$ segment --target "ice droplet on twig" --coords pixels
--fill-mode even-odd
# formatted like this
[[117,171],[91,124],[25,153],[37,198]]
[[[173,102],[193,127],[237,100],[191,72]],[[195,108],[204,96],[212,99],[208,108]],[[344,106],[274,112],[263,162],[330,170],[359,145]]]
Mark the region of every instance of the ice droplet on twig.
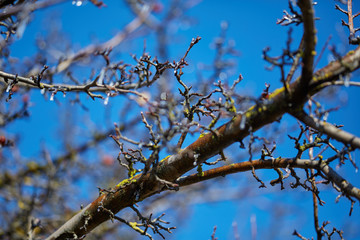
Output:
[[50,101],[54,101],[54,95],[56,94],[52,93],[50,97]]
[[19,38],[17,39],[21,39],[29,22],[29,18],[28,16],[24,18],[20,21],[20,22],[17,27],[16,36]]
[[99,85],[103,85],[103,81],[105,74],[105,70],[104,67],[101,71],[97,82],[98,82]]
[[323,121],[325,121],[326,122],[328,118],[329,114],[329,112],[325,112],[324,116],[323,117]]
[[346,74],[344,80],[344,85],[345,87],[349,87],[350,85],[350,75],[348,74]]
[[82,6],[83,2],[83,0],[73,0],[72,3],[74,5],[78,7]]
[[107,95],[104,101],[104,105],[107,105],[109,101],[109,99],[110,93],[107,93]]
[[193,165],[196,166],[198,162],[198,157],[199,159],[200,154],[196,153],[194,153],[193,157],[194,155],[194,161]]
[[244,114],[240,115],[242,116],[241,119],[240,126],[240,130],[243,130],[245,127],[246,119],[246,115]]
[[341,75],[339,76],[340,80],[344,82],[344,86],[347,87],[351,86],[350,85],[350,74],[345,74],[347,75]]
[[7,94],[10,90],[11,90],[12,86],[13,85],[9,84],[8,85],[6,89]]

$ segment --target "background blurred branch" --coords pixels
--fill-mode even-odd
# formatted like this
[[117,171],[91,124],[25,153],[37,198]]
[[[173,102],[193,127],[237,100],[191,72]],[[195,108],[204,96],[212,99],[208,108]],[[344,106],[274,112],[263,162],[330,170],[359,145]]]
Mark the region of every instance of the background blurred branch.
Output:
[[20,1],[20,4],[8,7],[1,12],[0,13],[0,21],[2,21],[6,19],[23,11],[30,12],[32,12],[36,10],[53,6],[60,3],[65,2],[65,0],[47,0],[45,1],[37,1],[29,3],[25,1],[26,2],[22,3],[24,1]]

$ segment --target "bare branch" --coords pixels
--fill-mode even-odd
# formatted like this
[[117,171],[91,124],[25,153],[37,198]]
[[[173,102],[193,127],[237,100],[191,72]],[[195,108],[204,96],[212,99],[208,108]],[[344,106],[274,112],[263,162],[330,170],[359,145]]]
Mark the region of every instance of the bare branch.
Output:
[[310,82],[312,78],[313,71],[314,57],[316,55],[315,48],[316,43],[315,36],[316,32],[314,20],[314,13],[313,4],[311,0],[302,0],[298,2],[302,13],[304,29],[303,42],[304,49],[302,55],[302,68],[300,84],[299,88],[295,94],[299,97],[303,94],[306,93]]
[[360,138],[355,136],[352,134],[338,128],[326,122],[316,119],[313,118],[308,115],[303,111],[299,112],[295,112],[291,114],[305,124],[323,133],[324,133],[330,137],[335,139],[347,145],[349,145],[353,148],[360,148]]
[[349,30],[350,34],[349,35],[349,43],[354,45],[358,45],[360,42],[360,38],[359,36],[355,36],[356,32],[359,31],[359,28],[355,28],[354,25],[354,17],[355,19],[358,15],[359,17],[360,12],[359,12],[354,15],[353,16],[352,7],[352,0],[348,0],[347,3],[347,10],[342,9],[339,5],[335,5],[335,9],[347,15],[348,19],[348,20],[347,24],[344,20],[341,20],[343,26],[346,26]]
[[[288,97],[283,87],[270,94],[267,101],[258,104],[248,109],[245,113],[237,114],[231,121],[204,135],[186,148],[173,155],[167,157],[158,163],[156,174],[160,179],[173,182],[188,171],[194,168],[195,159],[198,164],[202,163],[211,157],[217,154],[223,149],[235,142],[239,142],[244,138],[249,135],[249,128],[255,131],[269,123],[273,122],[279,119],[285,112],[289,111]],[[149,173],[145,175],[139,174],[118,184],[115,188],[115,192],[111,193],[105,193],[81,211],[49,237],[48,239],[57,239],[61,237],[71,236],[75,233],[79,236],[86,234],[101,223],[109,219],[108,213],[102,211],[98,211],[99,204],[115,213],[126,207],[130,206],[136,201],[140,201],[157,193],[164,190],[163,185],[154,176]],[[328,73],[321,80],[326,82],[331,79],[335,79],[345,72],[353,71],[359,67],[360,53],[360,48],[357,48],[353,53],[318,71],[317,74],[324,73]],[[358,189],[354,187],[342,178],[328,166],[324,163],[314,166],[314,161],[304,161],[299,163],[295,166],[307,168],[316,167],[322,171],[322,172],[348,195],[360,199],[360,194]],[[288,86],[290,92],[297,88],[300,80],[298,79]],[[272,162],[266,162],[262,161],[258,163],[259,167],[273,167]],[[322,88],[317,87],[308,92],[310,95],[314,94]],[[288,163],[281,160],[279,160],[280,167],[286,167]],[[346,62],[353,66],[351,69],[343,67]],[[247,163],[251,169],[254,161]],[[298,109],[298,106],[291,106],[290,109]],[[314,77],[313,81],[317,83],[318,79]],[[245,123],[241,124],[243,119],[245,119]],[[86,221],[86,227],[83,226]]]
[[194,174],[179,178],[176,182],[182,187],[218,177],[222,177],[230,174],[248,171],[250,171],[254,168],[255,169],[263,169],[286,168],[316,169],[320,170],[346,194],[352,196],[356,198],[360,201],[360,189],[355,187],[343,178],[338,174],[329,166],[325,162],[314,160],[307,159],[285,158],[278,158],[273,160],[262,160],[262,159],[243,162],[237,163],[216,168],[210,170],[204,171],[202,175]]
[[85,48],[80,50],[76,53],[60,62],[55,69],[51,70],[58,73],[66,70],[69,66],[75,62],[88,57],[93,54],[100,51],[104,51],[106,49],[112,49],[117,46],[130,34],[140,27],[147,18],[150,11],[149,6],[145,5],[144,6],[138,16],[138,17],[133,20],[125,26],[124,30],[115,35],[115,36],[106,42],[99,45],[90,45]]
[[11,16],[15,15],[22,11],[26,10],[27,11],[32,12],[36,10],[44,8],[55,5],[66,1],[64,0],[47,0],[49,1],[44,1],[28,3],[27,2],[7,8],[6,11],[0,12],[0,21],[2,21],[6,19]]

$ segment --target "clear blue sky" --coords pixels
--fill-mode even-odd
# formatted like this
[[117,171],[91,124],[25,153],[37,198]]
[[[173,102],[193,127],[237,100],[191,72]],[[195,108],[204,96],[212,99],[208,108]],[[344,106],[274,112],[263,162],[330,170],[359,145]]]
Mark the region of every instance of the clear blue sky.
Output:
[[[275,0],[241,1],[232,0],[222,1],[209,0],[201,2],[185,14],[194,21],[191,25],[184,24],[177,27],[169,53],[170,60],[177,60],[182,56],[192,38],[198,36],[203,38],[193,49],[188,58],[190,64],[186,79],[195,79],[195,68],[200,63],[210,64],[214,54],[211,44],[220,31],[220,22],[225,21],[229,22],[228,38],[236,41],[236,49],[240,51],[240,55],[237,59],[238,66],[231,79],[235,79],[240,72],[244,78],[239,88],[244,95],[259,96],[266,82],[271,84],[270,92],[280,86],[278,69],[271,72],[264,69],[267,64],[262,59],[262,50],[266,47],[271,47],[270,54],[279,55],[285,46],[288,28],[276,25],[276,20],[282,17],[284,9],[288,10],[286,1]],[[174,232],[172,239],[209,239],[214,226],[218,226],[216,236],[220,239],[234,239],[234,223],[236,223],[236,233],[240,235],[240,239],[251,239],[251,227],[257,227],[257,239],[296,239],[290,235],[295,228],[306,237],[316,236],[313,230],[311,193],[293,190],[287,185],[285,191],[278,192],[279,186],[272,187],[268,184],[268,189],[256,189],[256,183],[249,173],[226,177],[229,184],[225,186],[232,192],[248,191],[248,197],[242,198],[230,195],[222,197],[225,201],[206,202],[206,197],[195,200],[185,220]],[[21,39],[12,45],[12,54],[22,59],[30,58],[36,51],[33,45],[35,37],[56,28],[61,28],[74,45],[79,49],[95,41],[102,42],[110,38],[127,23],[131,20],[132,16],[121,1],[105,1],[108,7],[98,9],[89,3],[77,8],[69,2],[56,7],[40,11],[34,17]],[[19,146],[26,157],[35,157],[39,152],[39,143],[45,142],[50,149],[58,154],[60,144],[57,140],[57,134],[51,130],[56,129],[60,110],[65,117],[65,111],[78,110],[77,118],[92,121],[100,129],[105,129],[110,125],[104,126],[102,115],[107,111],[101,100],[93,102],[90,98],[83,103],[91,110],[86,113],[67,105],[68,98],[62,98],[58,93],[56,97],[60,104],[46,100],[38,93],[32,93],[31,118],[12,125],[8,132],[15,134],[27,129]],[[339,51],[350,49],[346,42],[348,31],[342,27],[340,18],[346,17],[334,9],[335,1],[320,0],[315,8],[316,14],[322,20],[315,22],[318,33],[317,53],[332,34],[331,44],[335,44]],[[325,103],[324,107],[343,106],[339,111],[330,115],[330,122],[346,125],[343,128],[360,136],[358,103],[360,98],[356,88],[340,88],[334,98]],[[321,195],[326,202],[325,207],[320,208],[320,221],[330,220],[332,226],[345,230],[345,237],[354,230],[359,236],[359,205],[355,204],[352,218],[347,217],[350,203],[342,198],[339,204],[334,204],[337,194],[331,190]],[[142,39],[126,46],[120,46],[124,59],[130,59],[129,53],[142,54]],[[292,145],[285,137],[278,146],[277,154],[284,156]],[[146,37],[148,46],[147,50],[152,56],[157,55],[154,35]],[[296,134],[291,129],[295,122],[289,117],[284,117],[282,124],[287,134]],[[356,186],[360,186],[359,176],[352,168],[347,174]],[[112,105],[109,123],[118,121],[116,103]],[[299,42],[302,26],[294,27],[294,45]],[[276,175],[268,170],[258,173],[268,181]],[[326,52],[317,67],[323,67],[329,60],[329,52]],[[216,188],[220,192],[208,194],[221,194],[222,184],[216,183]],[[353,10],[360,11],[357,0]],[[359,154],[357,150],[354,154],[356,161]],[[359,80],[358,73],[353,80]],[[93,189],[95,199],[97,189]],[[171,219],[171,214],[167,213],[167,217]],[[360,27],[359,19],[356,27]],[[160,12],[158,18],[162,17]]]

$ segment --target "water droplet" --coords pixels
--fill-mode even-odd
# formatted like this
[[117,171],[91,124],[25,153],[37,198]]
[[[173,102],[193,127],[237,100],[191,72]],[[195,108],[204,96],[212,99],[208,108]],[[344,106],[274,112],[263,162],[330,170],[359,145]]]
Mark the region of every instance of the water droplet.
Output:
[[103,85],[103,81],[105,74],[105,69],[103,68],[100,73],[97,83],[100,85]]
[[245,128],[246,120],[246,116],[244,113],[241,118],[240,126],[240,130],[243,130]]
[[25,17],[18,25],[17,29],[16,34],[19,39],[21,39],[24,33],[29,21],[29,17]]
[[344,80],[344,85],[345,87],[349,87],[350,85],[350,74],[346,74],[348,75],[345,75]]
[[11,90],[12,86],[13,85],[9,84],[8,85],[6,89],[7,94],[10,90]]
[[83,2],[83,0],[73,0],[72,3],[73,5],[78,6],[76,7],[82,6]]
[[228,28],[228,22],[226,21],[221,21],[221,28],[225,29]]
[[167,93],[166,92],[162,92],[160,96],[161,100],[162,100],[166,101],[167,99]]
[[194,160],[195,160],[193,164],[195,167],[197,165],[198,157],[201,155],[197,153],[196,153],[192,156],[194,156]]
[[221,72],[219,75],[220,80],[222,80],[223,81],[227,79],[227,74],[225,72]]
[[104,101],[104,105],[108,105],[109,100],[109,96],[108,94]]
[[50,97],[50,101],[54,101],[54,95],[56,94],[52,93]]
[[325,112],[324,116],[323,117],[323,121],[325,121],[326,122],[328,118],[329,114],[329,112]]

